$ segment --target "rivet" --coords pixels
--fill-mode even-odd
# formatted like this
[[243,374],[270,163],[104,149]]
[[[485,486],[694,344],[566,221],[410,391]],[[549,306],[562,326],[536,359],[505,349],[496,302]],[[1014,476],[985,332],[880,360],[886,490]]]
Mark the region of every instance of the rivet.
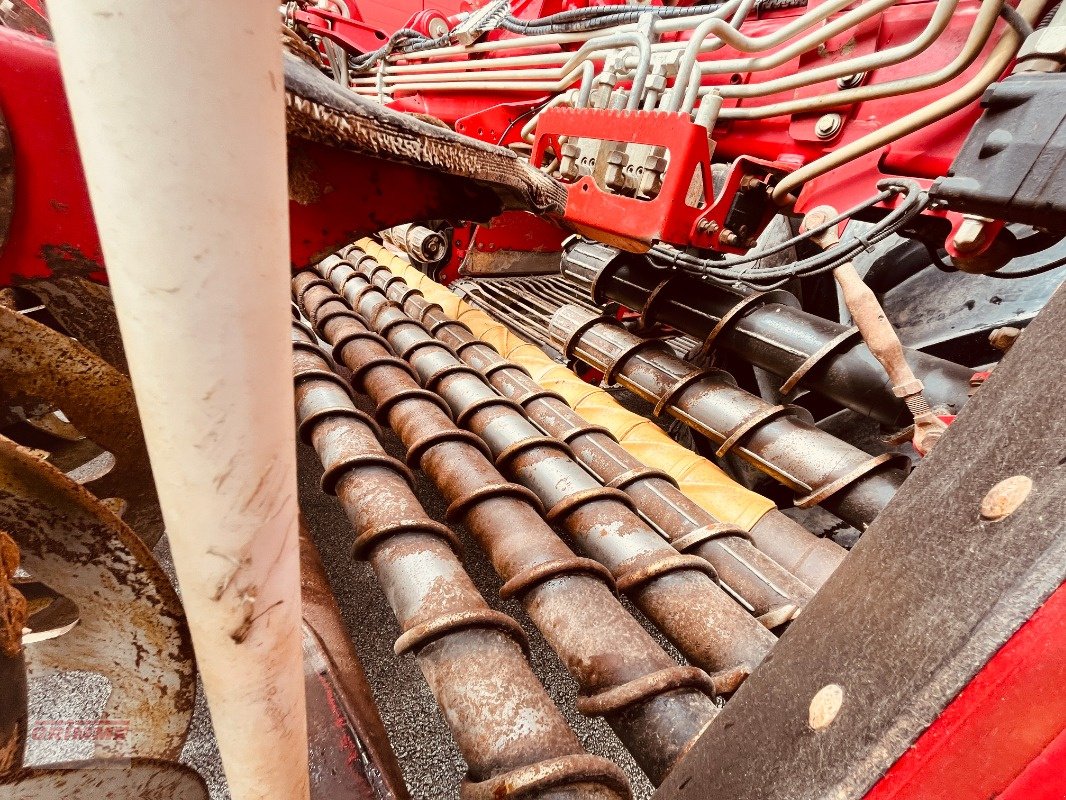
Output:
[[842,706],[844,694],[843,688],[837,684],[828,684],[822,688],[813,696],[809,708],[808,724],[815,731],[828,727],[836,718]]
[[982,500],[980,507],[980,515],[983,520],[990,521],[999,521],[1012,514],[1025,501],[1032,489],[1034,483],[1029,477],[1022,475],[1016,475],[1003,480],[991,488]]

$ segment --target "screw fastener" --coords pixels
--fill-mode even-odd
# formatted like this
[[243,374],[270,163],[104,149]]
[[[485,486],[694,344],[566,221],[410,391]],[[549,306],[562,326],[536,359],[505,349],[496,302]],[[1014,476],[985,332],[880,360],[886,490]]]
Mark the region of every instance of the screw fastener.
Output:
[[815,126],[815,132],[818,137],[823,139],[827,139],[833,136],[840,131],[843,123],[842,115],[835,113],[826,114],[819,118]]

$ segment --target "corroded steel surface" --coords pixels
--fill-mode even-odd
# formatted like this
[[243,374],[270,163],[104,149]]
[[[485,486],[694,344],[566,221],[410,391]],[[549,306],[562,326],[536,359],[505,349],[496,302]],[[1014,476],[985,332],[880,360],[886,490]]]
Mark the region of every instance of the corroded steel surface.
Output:
[[[490,609],[463,569],[456,552],[457,540],[449,528],[431,519],[414,496],[410,469],[386,454],[378,440],[375,421],[356,409],[346,383],[334,372],[309,331],[295,320],[292,329],[296,410],[301,436],[315,447],[324,465],[323,488],[337,496],[356,532],[353,552],[369,560],[404,631],[394,646],[398,655],[412,651],[443,711],[469,770],[463,793],[475,796],[484,785],[510,787],[497,796],[579,797],[627,798],[628,788],[620,770],[607,760],[588,757],[525,661],[522,629],[508,616]],[[534,781],[547,761],[559,766],[550,782],[538,784]]]
[[34,577],[75,602],[80,610],[79,624],[63,637],[35,643],[26,652],[31,677],[76,670],[103,674],[112,684],[103,714],[125,726],[124,737],[97,742],[97,755],[174,758],[181,752],[192,714],[195,676],[192,650],[179,599],[156,561],[134,532],[83,488],[52,467],[6,439],[0,438],[0,529],[6,530],[20,547],[23,565]]
[[550,435],[568,443],[577,459],[605,485],[624,490],[633,500],[639,510],[682,551],[695,553],[708,560],[716,569],[723,585],[756,615],[775,625],[790,620],[812,596],[812,590],[750,544],[746,531],[720,522],[679,491],[675,482],[666,474],[649,468],[625,450],[606,430],[585,421],[559,396],[542,389],[520,366],[503,358],[490,344],[478,340],[463,323],[450,319],[440,307],[426,301],[419,293],[411,292],[405,281],[395,280],[392,272],[368,259],[359,259],[358,271],[386,292],[387,298],[402,303],[407,312],[435,331],[435,336],[452,348],[463,361],[478,370],[500,394],[517,402],[533,422]]
[[347,633],[318,552],[301,519],[300,544],[300,566],[305,678],[307,695],[311,798],[325,800],[339,796],[380,800],[405,800],[409,795],[361,664]]
[[[548,520],[565,528],[585,554],[607,567],[626,594],[693,664],[734,681],[736,672],[748,673],[772,647],[775,637],[756,623],[715,584],[713,566],[699,557],[681,555],[634,512],[631,499],[620,490],[603,486],[572,457],[568,444],[544,435],[526,419],[516,402],[500,397],[473,367],[467,366],[397,304],[389,299],[346,261],[326,266],[319,266],[376,331],[386,337],[393,350],[411,362],[423,386],[444,398],[460,427],[468,428],[486,444],[499,469],[533,492],[545,508]],[[748,626],[747,634],[736,638],[729,634]]]
[[24,769],[0,778],[0,800],[209,800],[208,790],[202,778],[193,769],[174,762],[138,757],[126,762],[90,761],[69,763],[47,767]]
[[94,481],[88,488],[100,498],[121,497],[128,503],[124,519],[151,548],[163,534],[163,523],[130,378],[77,341],[0,304],[0,371],[5,377],[3,392],[13,398],[44,400],[60,408],[80,432],[115,456],[115,465],[109,473]]
[[[705,693],[714,693],[713,683],[705,673],[680,669],[611,594],[611,575],[596,562],[577,557],[540,518],[538,498],[528,489],[508,482],[489,461],[485,443],[454,425],[443,398],[420,386],[409,363],[391,353],[382,335],[371,331],[326,281],[304,272],[294,279],[294,292],[324,340],[333,345],[337,358],[352,370],[352,382],[376,402],[379,418],[386,419],[407,447],[409,463],[422,466],[450,504],[448,518],[461,519],[486,551],[505,583],[501,594],[517,597],[581,687],[579,709],[604,716],[653,781],[660,781],[691,740],[715,715],[715,706]],[[384,303],[377,289],[370,291]]]
[[0,530],[0,775],[21,765],[25,743],[27,720],[27,690],[25,664],[22,643],[22,631],[27,619],[27,604],[25,598],[9,583],[19,564],[19,549],[6,533]]
[[728,374],[717,370],[703,371],[667,352],[658,341],[639,338],[609,320],[574,306],[564,306],[552,319],[552,339],[568,357],[576,357],[604,371],[607,382],[617,382],[652,402],[659,403],[664,410],[717,443],[719,456],[732,452],[802,496],[796,500],[800,508],[818,503],[862,531],[885,506],[906,477],[886,456],[874,457],[816,427],[807,411],[793,406],[775,406],[737,387]]

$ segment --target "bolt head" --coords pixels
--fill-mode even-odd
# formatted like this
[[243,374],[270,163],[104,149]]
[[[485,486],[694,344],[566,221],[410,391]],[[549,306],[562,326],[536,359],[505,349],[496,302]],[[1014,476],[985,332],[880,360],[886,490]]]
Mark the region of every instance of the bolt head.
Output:
[[862,84],[866,76],[866,72],[860,72],[845,76],[843,76],[837,79],[837,84],[840,89],[847,89],[854,88]]
[[440,38],[447,34],[449,30],[446,20],[439,18],[434,18],[429,22],[428,29],[429,35],[433,38]]
[[843,120],[840,114],[831,113],[820,117],[815,126],[815,133],[820,138],[826,139],[832,137],[842,128]]
[[966,215],[958,227],[952,240],[952,244],[959,253],[968,253],[980,249],[985,242],[987,233],[987,220],[981,217]]
[[992,347],[1001,351],[1007,351],[1014,343],[1021,334],[1021,330],[1017,328],[1009,326],[994,329],[989,336],[989,341]]

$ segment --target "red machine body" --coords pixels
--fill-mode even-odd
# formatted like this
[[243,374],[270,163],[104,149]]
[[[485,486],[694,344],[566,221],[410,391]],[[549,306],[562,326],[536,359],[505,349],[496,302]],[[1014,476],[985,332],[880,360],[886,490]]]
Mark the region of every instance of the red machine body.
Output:
[[[534,164],[559,136],[584,135],[667,147],[675,174],[661,200],[628,201],[583,179],[572,185],[565,219],[577,229],[600,229],[620,241],[649,243],[657,239],[684,246],[707,247],[725,252],[744,252],[743,243],[720,242],[721,218],[735,195],[736,184],[751,172],[737,173],[712,208],[693,208],[677,201],[697,164],[745,162],[779,174],[798,168],[952,92],[975,74],[996,40],[994,35],[971,66],[939,86],[834,108],[748,120],[719,119],[709,142],[691,121],[667,114],[649,117],[647,112],[625,113],[593,109],[549,109],[540,114],[533,154]],[[916,179],[923,186],[946,173],[981,110],[976,101],[960,111],[805,183],[793,210],[799,215],[820,204],[847,209],[875,193],[876,182],[889,176]],[[551,97],[473,88],[469,91],[397,90],[388,105],[394,109],[431,115],[469,136],[496,144],[510,145],[521,141],[520,131],[529,117]],[[701,86],[753,86],[807,70],[905,44],[919,35],[928,22],[935,3],[930,0],[904,0],[822,45],[771,70],[703,75]],[[882,83],[934,72],[947,66],[965,44],[980,5],[976,0],[961,0],[938,42],[902,63],[881,68],[859,78],[866,83]],[[767,11],[752,15],[740,28],[745,35],[763,38],[820,3],[812,2],[805,8]],[[834,80],[749,100],[725,99],[723,109],[750,108],[820,95],[839,88]],[[468,58],[489,71],[495,58],[577,50],[576,43],[478,53]],[[517,17],[535,18],[597,3],[540,2],[523,5],[514,11]],[[727,46],[699,56],[701,62],[734,60],[746,54]],[[826,113],[840,114],[839,127],[827,136],[816,127]],[[663,34],[663,41],[686,41],[690,33]],[[487,42],[515,35],[495,30],[486,37]],[[614,220],[613,228],[596,227],[606,219]],[[959,225],[957,216],[949,215],[953,228]],[[438,10],[449,13],[447,2]]]
[[[936,100],[966,82],[980,67],[983,55],[959,75],[937,87],[833,109],[843,117],[839,128],[827,137],[816,130],[820,114],[795,114],[750,121],[721,119],[711,137],[686,114],[555,108],[541,114],[530,159],[537,165],[560,147],[560,137],[579,137],[662,146],[670,151],[671,161],[660,192],[649,201],[611,194],[585,176],[567,186],[566,226],[638,248],[654,240],[742,253],[746,248],[721,239],[725,215],[743,180],[780,177]],[[1061,667],[1066,661],[1066,590],[1061,589],[1007,643],[868,795],[869,800],[969,799],[1048,800],[1065,796],[1066,734],[1055,729],[1064,717]],[[0,33],[0,54],[7,79],[0,81],[0,106],[10,137],[15,179],[10,225],[0,256],[0,286],[71,269],[103,282],[103,259],[53,49],[39,39],[5,30]],[[424,172],[369,159],[340,161],[327,149],[309,145],[303,153],[310,175],[330,176],[331,193],[291,204],[293,264],[305,264],[345,239],[345,233],[437,216],[452,200],[447,184],[427,184]],[[842,210],[874,194],[877,181],[896,175],[927,183],[946,173],[982,109],[976,101],[960,111],[804,184],[794,208],[799,213],[825,203]],[[408,26],[427,33],[443,19],[450,27],[471,5],[453,0],[395,0],[357,4],[349,0],[342,11],[299,5],[293,18],[312,32],[364,53],[383,45],[394,31]],[[515,144],[525,121],[548,100],[547,94],[423,91],[396,95],[390,107],[433,116],[465,135],[494,144]],[[854,29],[773,70],[705,76],[706,85],[750,85],[911,41],[929,21],[932,0],[903,0]],[[562,229],[542,221],[526,226],[518,216],[502,224],[462,226],[445,279],[456,278],[459,258],[471,250],[551,251],[560,247]],[[949,63],[965,42],[981,3],[961,0],[939,42],[905,63],[879,70],[878,83],[936,70]],[[710,187],[712,162],[732,164],[719,197],[700,204],[686,201],[694,171]],[[754,16],[742,28],[750,36],[767,36],[801,12],[792,8]],[[534,19],[589,4],[583,1],[535,0],[514,6],[514,14]],[[820,85],[749,101],[727,100],[723,108],[750,107],[817,94],[829,88]],[[339,187],[365,183],[372,172],[374,183],[387,188],[372,210]],[[731,60],[742,54],[726,46],[700,59]],[[493,62],[492,54],[477,57],[479,67]],[[513,35],[494,31],[488,40]]]

